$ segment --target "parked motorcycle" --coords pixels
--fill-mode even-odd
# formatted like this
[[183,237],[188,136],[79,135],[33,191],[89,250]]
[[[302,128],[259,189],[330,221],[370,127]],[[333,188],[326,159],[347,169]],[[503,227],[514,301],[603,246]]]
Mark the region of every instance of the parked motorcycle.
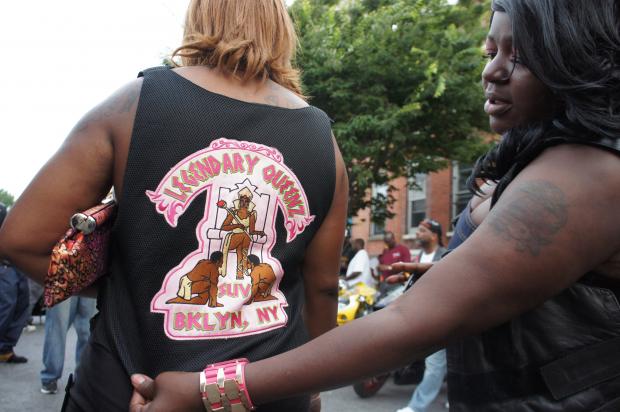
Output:
[[339,283],[339,290],[337,322],[339,326],[349,322],[357,318],[364,316],[373,311],[373,307],[377,293],[376,289],[369,286],[362,282],[359,282],[351,287],[348,286],[345,280],[341,279]]
[[[424,361],[416,361],[411,364],[391,372],[367,378],[353,384],[353,388],[356,394],[362,398],[366,398],[374,396],[385,384],[391,375],[395,384],[399,385],[412,384],[418,384],[422,380],[424,372]],[[404,285],[398,285],[386,289],[381,295],[377,297],[375,302],[369,309],[364,311],[364,315],[384,308],[401,295],[408,287]]]

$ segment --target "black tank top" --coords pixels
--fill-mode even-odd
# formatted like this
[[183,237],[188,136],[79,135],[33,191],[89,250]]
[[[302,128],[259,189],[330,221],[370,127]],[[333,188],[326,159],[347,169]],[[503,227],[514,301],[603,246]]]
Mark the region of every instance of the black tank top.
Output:
[[[610,412],[620,410],[620,305],[617,300],[620,295],[620,282],[610,280],[594,273],[587,273],[575,284],[536,308],[521,315],[504,324],[477,335],[465,338],[448,347],[448,386],[450,410],[460,412]],[[459,218],[448,249],[455,249],[476,230],[468,205]],[[577,141],[573,139],[557,138],[549,142],[549,146],[568,143],[590,145],[620,155],[620,139],[596,139],[589,141]]]
[[254,361],[295,348],[308,340],[302,317],[304,295],[302,265],[305,250],[330,209],[335,185],[335,159],[328,115],[314,107],[288,109],[241,101],[210,92],[168,69],[156,68],[143,71],[143,83],[128,158],[118,216],[113,234],[111,271],[99,300],[101,314],[97,327],[119,358],[128,374],[142,372],[154,376],[165,370],[197,371],[214,362],[241,357]]

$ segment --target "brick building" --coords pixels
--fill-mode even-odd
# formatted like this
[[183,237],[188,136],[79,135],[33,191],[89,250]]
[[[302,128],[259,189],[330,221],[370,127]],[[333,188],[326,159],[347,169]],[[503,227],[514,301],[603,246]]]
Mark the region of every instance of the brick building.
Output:
[[[471,172],[472,165],[453,163],[447,168],[430,174],[418,174],[414,178],[418,188],[408,184],[408,179],[404,177],[393,180],[392,185],[398,189],[393,194],[396,200],[391,210],[396,215],[391,219],[387,220],[383,226],[376,225],[370,221],[371,210],[367,209],[361,211],[353,219],[351,230],[351,239],[360,238],[366,240],[366,249],[371,257],[380,255],[384,247],[383,234],[385,230],[394,232],[397,240],[413,250],[417,249],[415,238],[418,223],[426,217],[432,218],[442,224],[445,245],[451,234],[451,222],[465,206],[471,195],[466,186],[466,180]],[[373,195],[387,190],[386,186],[376,186],[372,188]]]

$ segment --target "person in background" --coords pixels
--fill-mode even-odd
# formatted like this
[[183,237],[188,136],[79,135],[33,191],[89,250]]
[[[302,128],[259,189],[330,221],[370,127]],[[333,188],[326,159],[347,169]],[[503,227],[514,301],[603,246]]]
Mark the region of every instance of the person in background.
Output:
[[[29,316],[28,308],[29,306],[29,290],[27,278],[6,259],[0,259],[0,363],[23,363],[27,362],[27,358],[15,354],[13,350],[19,339],[27,323]],[[0,203],[0,226],[1,228],[7,213],[7,207],[2,203]]]
[[345,237],[342,249],[340,261],[340,275],[344,277],[347,271],[349,263],[355,254],[355,252],[353,249],[351,239],[348,233]]
[[[447,370],[446,350],[442,349],[424,358],[425,368],[422,381],[417,385],[407,406],[398,410],[397,412],[426,412],[439,393],[441,389]],[[412,259],[416,262],[398,264],[398,270],[402,270],[414,277],[411,281],[415,282],[432,266],[434,262],[439,261],[446,250],[443,246],[441,225],[433,219],[424,219],[418,226],[416,237],[421,247],[421,252]],[[396,277],[400,281],[404,281],[407,277],[400,275],[394,275],[388,278],[388,282],[394,282]]]
[[416,238],[421,248],[420,254],[412,258],[412,261],[422,263],[429,263],[438,261],[446,250],[443,245],[442,232],[441,224],[432,219],[424,219],[418,226],[416,234]]
[[364,239],[359,238],[352,241],[352,249],[355,253],[348,266],[345,280],[351,285],[362,282],[368,286],[374,286],[374,280],[371,273],[368,254],[364,248],[365,244]]
[[74,296],[46,310],[45,323],[45,336],[42,359],[44,367],[40,374],[41,382],[41,392],[45,394],[55,394],[58,389],[57,381],[61,378],[64,366],[66,338],[69,329],[73,324],[77,337],[75,356],[76,371],[79,364],[81,353],[88,341],[90,333],[90,320],[96,312],[96,299],[79,296]]
[[388,276],[398,273],[391,269],[390,265],[397,262],[411,262],[411,255],[409,249],[405,246],[396,242],[395,234],[389,230],[384,233],[384,242],[386,247],[379,257],[379,265],[378,267],[380,284],[382,284]]
[[36,326],[34,324],[34,313],[36,308],[39,316],[43,314],[44,309],[42,301],[42,296],[44,291],[44,287],[30,278],[28,278],[29,292],[29,304],[28,311],[29,317],[25,331],[32,332],[36,330]]

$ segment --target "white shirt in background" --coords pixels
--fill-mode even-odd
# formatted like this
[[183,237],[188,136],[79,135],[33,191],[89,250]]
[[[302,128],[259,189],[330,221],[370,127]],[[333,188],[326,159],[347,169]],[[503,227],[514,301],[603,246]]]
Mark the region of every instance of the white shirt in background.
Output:
[[423,250],[422,253],[421,253],[419,262],[422,263],[432,263],[436,252],[436,250],[431,253],[426,254]]
[[370,268],[369,257],[366,251],[362,249],[357,252],[351,260],[349,264],[347,269],[346,276],[348,276],[352,273],[361,272],[358,276],[354,278],[347,281],[349,286],[353,285],[361,281],[362,282],[369,286],[374,286],[374,280],[371,275]]

